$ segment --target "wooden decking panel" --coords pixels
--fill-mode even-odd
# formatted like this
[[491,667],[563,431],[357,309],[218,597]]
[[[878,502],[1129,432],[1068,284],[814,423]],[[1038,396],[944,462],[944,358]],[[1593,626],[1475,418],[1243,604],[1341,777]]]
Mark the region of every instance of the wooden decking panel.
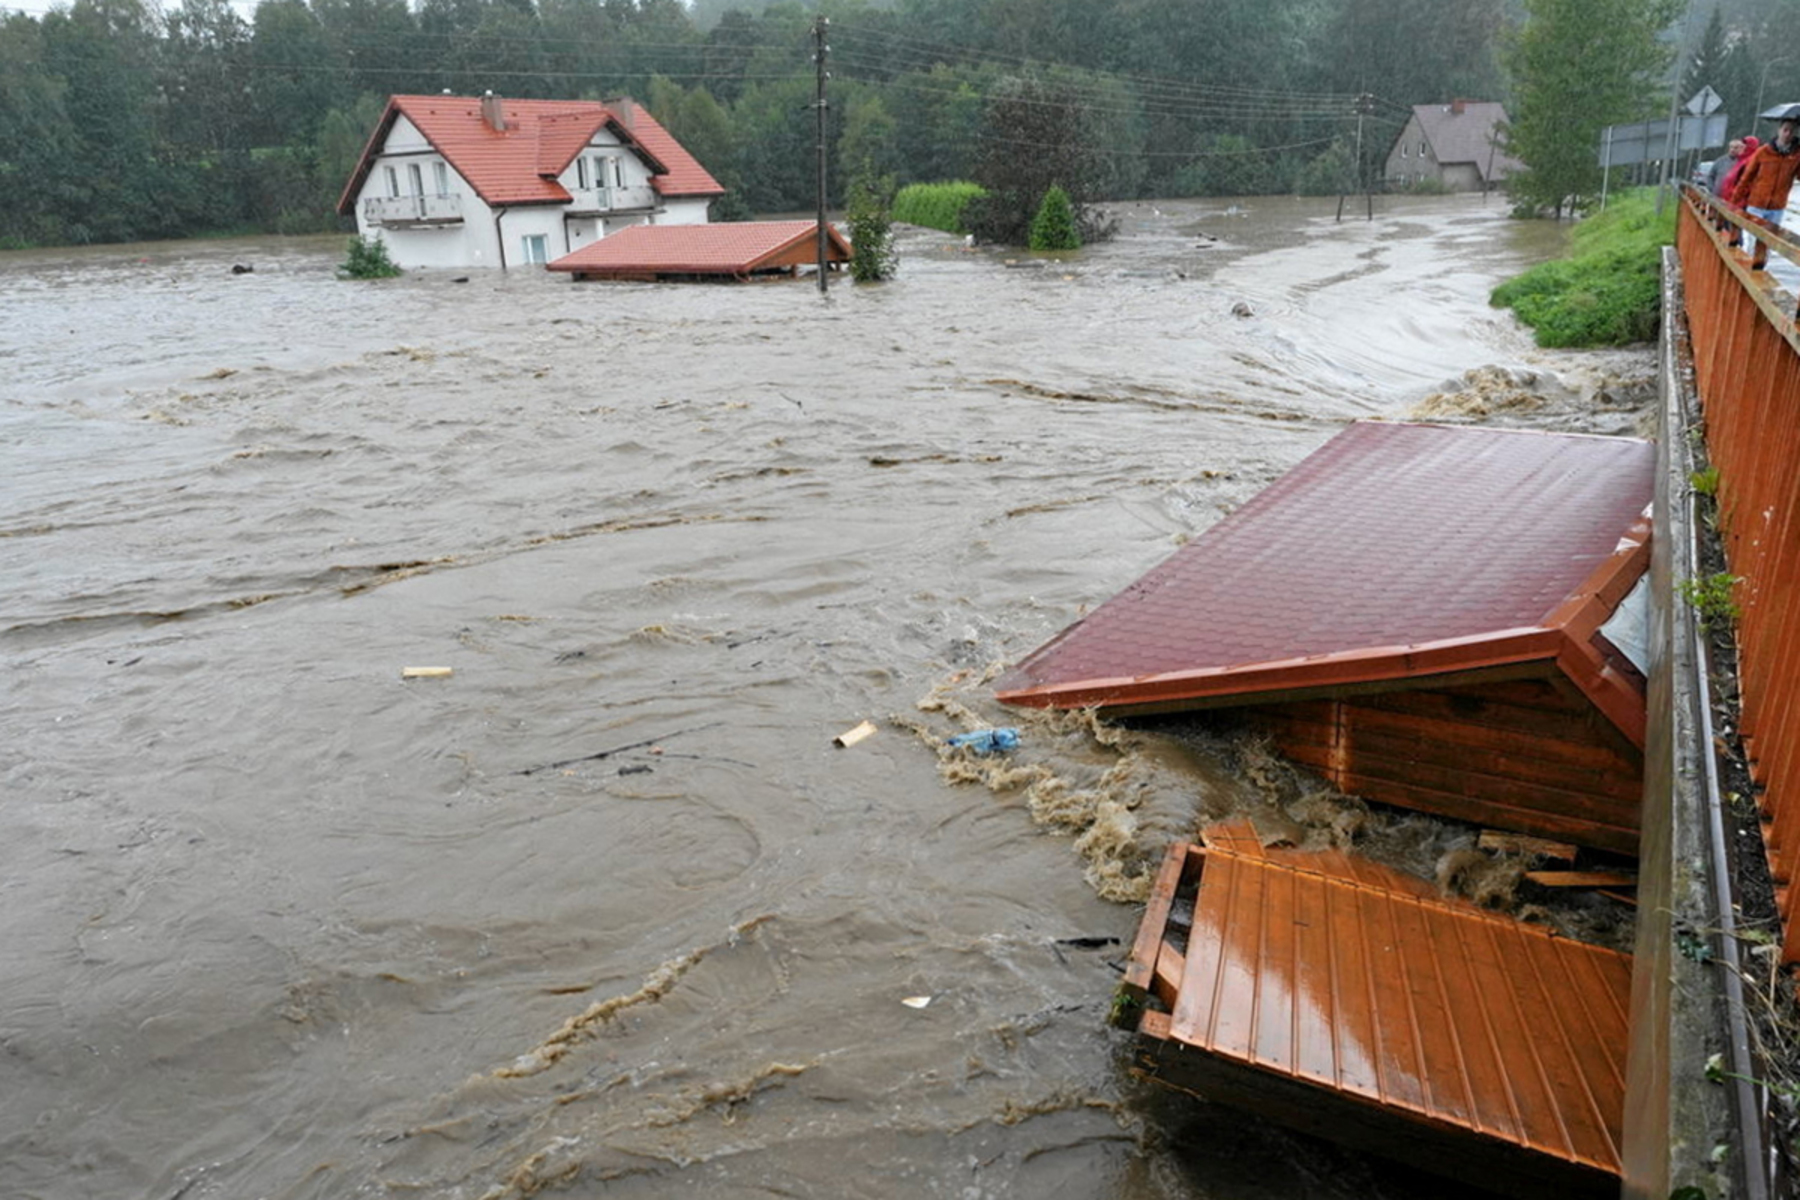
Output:
[[1388,1108],[1406,1120],[1421,1120],[1613,1173],[1618,1172],[1630,958],[1438,896],[1428,884],[1354,856],[1263,848],[1247,821],[1208,830],[1207,847],[1177,846],[1187,878],[1198,877],[1186,954],[1167,1026],[1167,1040],[1255,1071],[1270,1072]]

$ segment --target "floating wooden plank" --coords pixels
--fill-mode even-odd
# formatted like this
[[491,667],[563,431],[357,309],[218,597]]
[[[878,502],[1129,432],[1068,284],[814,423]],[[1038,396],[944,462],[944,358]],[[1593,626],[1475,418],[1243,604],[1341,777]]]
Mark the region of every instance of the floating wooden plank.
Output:
[[1139,1019],[1140,1070],[1166,1083],[1514,1197],[1617,1196],[1631,959],[1445,898],[1427,883],[1340,852],[1317,854],[1261,846],[1246,821],[1207,833],[1208,846],[1177,845],[1158,878],[1182,881],[1140,942],[1164,945],[1163,925],[1192,891],[1192,923],[1169,1012],[1145,1011]]
[[453,675],[454,669],[450,667],[430,666],[416,666],[402,668],[400,676],[404,679],[447,678]]

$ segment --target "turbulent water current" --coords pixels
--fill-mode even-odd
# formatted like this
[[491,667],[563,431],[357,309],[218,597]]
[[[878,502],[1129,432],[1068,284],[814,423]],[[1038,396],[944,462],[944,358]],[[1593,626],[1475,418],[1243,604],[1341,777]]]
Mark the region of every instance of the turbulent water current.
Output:
[[[680,1197],[1038,1198],[1419,1197],[1442,1194],[1429,1180],[1134,1081],[1107,1010],[1155,853],[1250,783],[1191,741],[1008,712],[992,702],[989,678],[1251,496],[1351,420],[1419,416],[1634,434],[1648,365],[1642,356],[1546,354],[1485,297],[1493,284],[1558,249],[1559,231],[1471,197],[1379,201],[1374,220],[1334,219],[1335,200],[1128,205],[1118,240],[1055,258],[975,250],[933,232],[903,231],[899,278],[880,286],[578,284],[539,272],[420,272],[376,284],[336,280],[343,238],[198,242],[0,254],[0,1195],[19,1198]],[[1023,730],[1008,772],[972,772],[940,739],[991,723]],[[878,732],[845,749],[832,738],[867,719]]]

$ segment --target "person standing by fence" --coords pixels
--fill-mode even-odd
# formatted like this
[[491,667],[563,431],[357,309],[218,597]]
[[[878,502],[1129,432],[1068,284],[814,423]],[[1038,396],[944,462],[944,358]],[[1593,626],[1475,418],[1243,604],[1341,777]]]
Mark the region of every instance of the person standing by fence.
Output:
[[[1758,148],[1739,172],[1731,197],[1732,201],[1773,227],[1780,228],[1796,174],[1800,169],[1800,139],[1796,138],[1797,121],[1792,115],[1780,120],[1775,138]],[[1759,239],[1751,266],[1752,271],[1762,269],[1766,256],[1766,245]]]

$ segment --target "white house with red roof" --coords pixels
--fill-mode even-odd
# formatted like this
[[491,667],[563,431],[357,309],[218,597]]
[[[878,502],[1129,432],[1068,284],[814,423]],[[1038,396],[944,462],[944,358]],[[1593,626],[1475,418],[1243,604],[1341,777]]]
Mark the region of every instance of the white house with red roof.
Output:
[[510,267],[550,263],[621,229],[637,225],[706,224],[709,203],[726,190],[641,106],[630,100],[606,102],[502,99],[490,93],[484,96],[400,95],[391,98],[339,201],[338,212],[355,217],[359,235],[383,240],[393,261],[407,268]]

